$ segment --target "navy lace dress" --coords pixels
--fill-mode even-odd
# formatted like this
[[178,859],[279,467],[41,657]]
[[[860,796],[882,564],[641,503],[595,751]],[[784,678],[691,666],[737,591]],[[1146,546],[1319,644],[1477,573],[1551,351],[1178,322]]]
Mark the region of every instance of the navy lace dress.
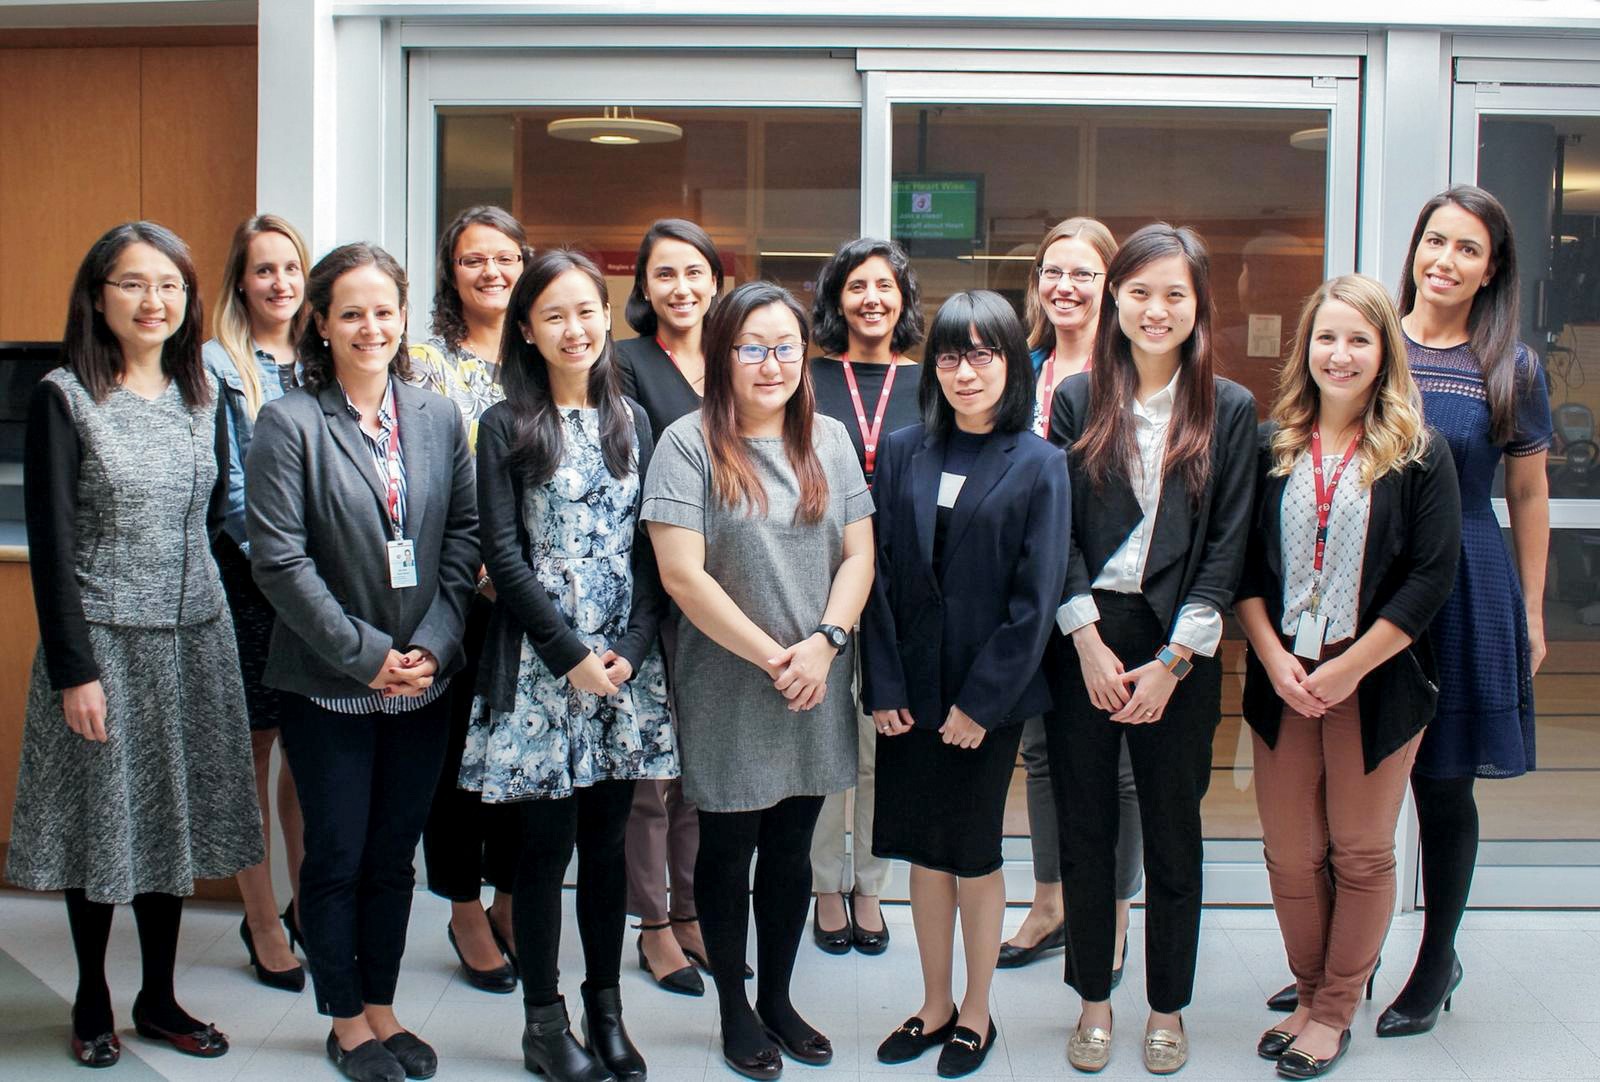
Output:
[[1463,519],[1462,548],[1455,588],[1430,627],[1441,679],[1437,716],[1426,730],[1414,767],[1415,773],[1434,778],[1514,777],[1535,769],[1534,708],[1528,632],[1520,580],[1491,505],[1491,485],[1502,454],[1525,456],[1548,449],[1552,428],[1545,374],[1533,354],[1519,343],[1516,348],[1517,383],[1516,432],[1502,448],[1489,439],[1490,415],[1479,360],[1466,344],[1447,349],[1427,348],[1406,338],[1409,363],[1421,390],[1426,418],[1450,443],[1460,483]]

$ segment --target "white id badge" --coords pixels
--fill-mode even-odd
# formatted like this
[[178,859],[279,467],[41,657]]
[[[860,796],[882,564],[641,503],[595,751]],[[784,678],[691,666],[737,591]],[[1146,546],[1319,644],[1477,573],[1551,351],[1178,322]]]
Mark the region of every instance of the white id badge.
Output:
[[417,586],[418,582],[413,539],[403,539],[386,543],[391,588],[405,588]]
[[1292,652],[1302,658],[1312,661],[1318,661],[1324,644],[1328,620],[1326,616],[1305,611],[1300,615]]

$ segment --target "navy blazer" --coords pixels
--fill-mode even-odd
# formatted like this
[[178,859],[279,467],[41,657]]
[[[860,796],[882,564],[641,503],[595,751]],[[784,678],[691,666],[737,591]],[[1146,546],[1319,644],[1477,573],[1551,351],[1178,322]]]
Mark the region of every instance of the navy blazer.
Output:
[[335,381],[315,392],[298,388],[265,405],[259,414],[246,465],[246,523],[253,577],[276,613],[263,683],[310,697],[351,697],[369,694],[389,650],[423,647],[435,655],[443,678],[460,668],[464,617],[479,563],[474,469],[459,411],[443,396],[392,380],[408,491],[405,536],[415,542],[418,586],[398,589],[389,587],[386,545],[391,538],[386,492],[356,420],[349,413],[343,388]]
[[[1413,639],[1411,645],[1367,674],[1357,688],[1365,769],[1368,773],[1420,731],[1433,717],[1437,700],[1437,674],[1427,627],[1453,589],[1461,542],[1460,492],[1452,454],[1444,438],[1430,429],[1428,451],[1422,461],[1386,474],[1374,483],[1359,585],[1357,635],[1365,633],[1379,617],[1388,620]],[[1246,568],[1237,593],[1238,599],[1261,597],[1274,629],[1281,633],[1284,579],[1282,564],[1281,502],[1288,477],[1271,475],[1273,460],[1270,444],[1274,424],[1261,424],[1257,460],[1260,483]],[[1242,711],[1248,723],[1271,748],[1275,746],[1284,706],[1253,649],[1247,649]]]
[[873,493],[876,509],[876,573],[861,624],[863,706],[868,710],[908,708],[918,728],[939,729],[954,704],[987,730],[1039,714],[1051,703],[1040,663],[1063,587],[1071,544],[1071,498],[1066,456],[1031,432],[997,433],[987,441],[958,495],[944,544],[942,575],[934,572],[933,553],[938,491],[946,444],[916,425],[893,432],[878,453]]

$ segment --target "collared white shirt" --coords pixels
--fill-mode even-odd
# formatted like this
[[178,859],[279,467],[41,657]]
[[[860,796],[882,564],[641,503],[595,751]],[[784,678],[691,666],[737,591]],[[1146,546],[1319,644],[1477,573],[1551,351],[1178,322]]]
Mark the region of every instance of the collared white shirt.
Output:
[[[1164,387],[1142,403],[1135,397],[1130,404],[1138,459],[1130,480],[1142,517],[1116,552],[1110,557],[1092,583],[1092,589],[1129,594],[1140,594],[1163,481],[1163,465],[1180,372]],[[1188,602],[1180,608],[1168,642],[1186,647],[1203,656],[1215,656],[1223,631],[1222,615],[1209,605]],[[1101,618],[1091,593],[1075,595],[1058,609],[1057,625],[1065,636]]]

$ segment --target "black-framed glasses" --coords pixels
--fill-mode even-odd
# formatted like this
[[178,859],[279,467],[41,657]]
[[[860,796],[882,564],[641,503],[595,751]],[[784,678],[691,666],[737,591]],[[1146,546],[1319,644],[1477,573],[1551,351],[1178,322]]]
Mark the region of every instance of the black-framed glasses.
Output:
[[521,253],[509,252],[502,252],[491,257],[481,254],[475,253],[460,257],[455,260],[456,265],[465,270],[474,272],[481,271],[492,260],[498,268],[505,270],[518,266],[524,261]]
[[986,367],[1002,355],[1002,351],[991,347],[975,347],[957,352],[953,351],[939,353],[934,357],[935,367],[945,370],[957,369],[964,360],[973,369]]
[[152,291],[160,299],[166,301],[175,300],[183,296],[186,291],[186,284],[177,280],[166,280],[154,283],[135,278],[130,278],[117,281],[107,280],[103,284],[117,288],[126,298],[137,299]]
[[740,344],[733,349],[738,362],[745,365],[761,365],[770,354],[781,364],[796,364],[805,358],[805,346],[796,342],[785,342],[772,346],[768,346],[752,343]]
[[1063,277],[1069,278],[1074,284],[1084,286],[1092,284],[1098,277],[1103,276],[1106,272],[1093,271],[1086,268],[1076,268],[1069,270],[1049,264],[1040,264],[1038,271],[1041,282],[1054,285],[1059,284]]

